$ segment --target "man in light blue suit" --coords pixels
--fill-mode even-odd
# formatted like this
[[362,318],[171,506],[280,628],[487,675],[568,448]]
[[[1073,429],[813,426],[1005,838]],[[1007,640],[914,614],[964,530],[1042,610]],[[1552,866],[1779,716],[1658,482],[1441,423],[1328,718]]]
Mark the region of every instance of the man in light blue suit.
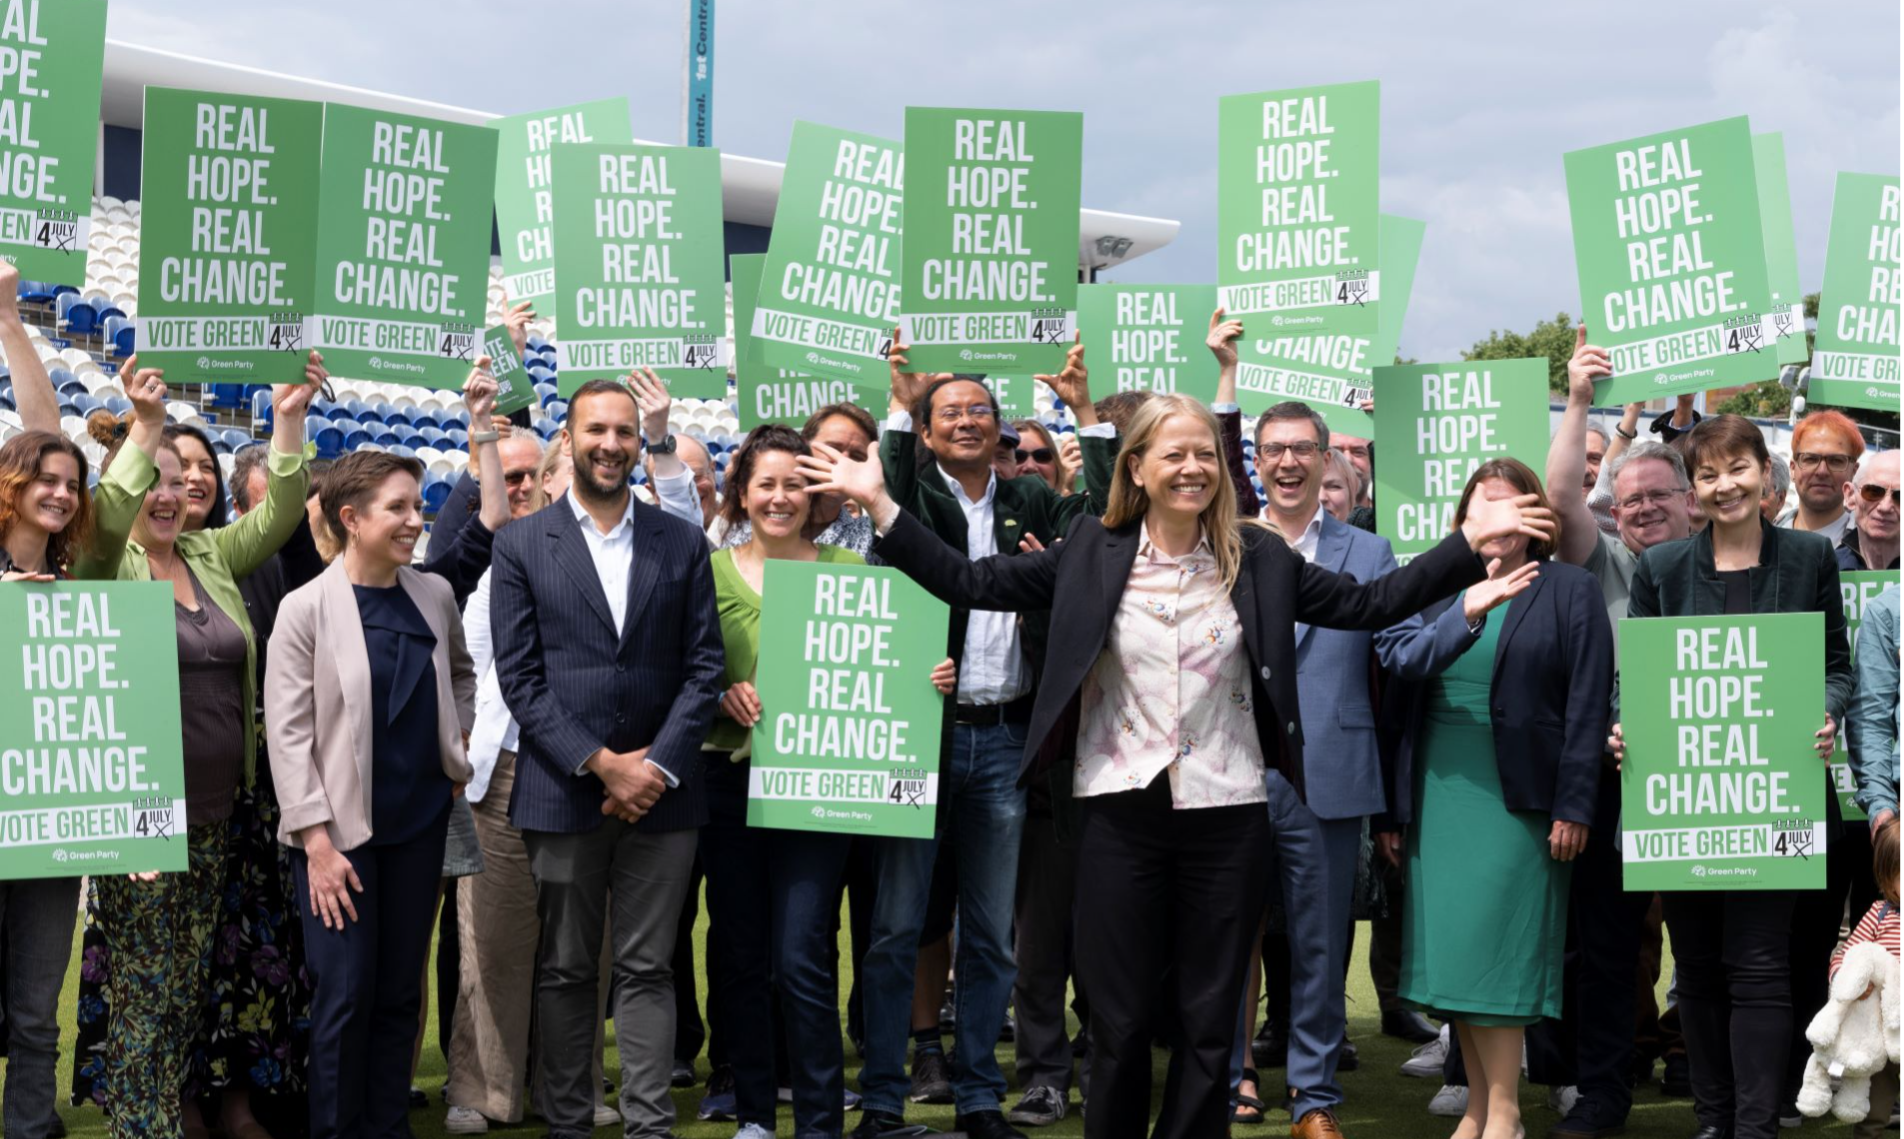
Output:
[[[1345,1032],[1345,968],[1356,870],[1365,818],[1386,809],[1371,687],[1378,667],[1418,619],[1372,634],[1297,625],[1298,690],[1306,736],[1300,787],[1271,770],[1266,776],[1291,964],[1287,1072],[1294,1135],[1301,1139],[1323,1139],[1341,1134],[1333,1111],[1343,1096],[1335,1072]],[[1388,541],[1337,520],[1318,501],[1331,434],[1321,415],[1306,404],[1291,401],[1272,406],[1257,422],[1256,462],[1266,501],[1264,519],[1277,525],[1292,548],[1313,563],[1369,582],[1398,566]]]

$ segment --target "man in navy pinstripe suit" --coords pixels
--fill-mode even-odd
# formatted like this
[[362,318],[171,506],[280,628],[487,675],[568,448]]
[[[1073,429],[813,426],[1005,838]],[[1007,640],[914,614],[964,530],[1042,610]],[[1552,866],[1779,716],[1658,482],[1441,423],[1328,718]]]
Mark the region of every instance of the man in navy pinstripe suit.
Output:
[[[610,912],[624,1133],[628,1139],[669,1134],[675,1120],[669,1090],[674,1023],[671,957],[700,827],[706,821],[698,754],[717,705],[724,659],[706,540],[697,528],[634,499],[627,482],[640,450],[636,399],[621,382],[590,381],[572,397],[563,442],[574,455],[574,479],[569,495],[501,532],[493,555],[492,616],[496,669],[506,704],[521,727],[509,821],[522,830],[535,880],[542,937],[536,992],[547,1119],[555,1139],[585,1139],[593,1129],[592,1055],[598,1004],[597,963]],[[657,450],[672,447],[671,439],[648,441]]]

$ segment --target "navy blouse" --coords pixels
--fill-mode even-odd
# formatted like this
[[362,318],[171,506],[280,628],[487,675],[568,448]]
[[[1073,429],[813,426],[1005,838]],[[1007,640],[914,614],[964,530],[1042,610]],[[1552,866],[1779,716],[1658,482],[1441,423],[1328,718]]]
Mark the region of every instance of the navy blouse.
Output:
[[450,805],[453,785],[443,769],[439,748],[437,682],[432,656],[437,641],[426,620],[401,585],[384,588],[353,585],[362,624],[371,671],[372,723],[372,781],[371,794],[373,846],[406,842],[436,822]]

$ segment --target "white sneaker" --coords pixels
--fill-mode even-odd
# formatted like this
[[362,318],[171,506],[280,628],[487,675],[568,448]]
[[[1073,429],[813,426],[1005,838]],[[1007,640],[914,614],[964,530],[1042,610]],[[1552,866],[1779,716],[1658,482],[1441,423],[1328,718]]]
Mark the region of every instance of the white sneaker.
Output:
[[1466,1113],[1470,1090],[1465,1086],[1443,1085],[1431,1100],[1427,1108],[1431,1115],[1446,1117],[1460,1117]]
[[1436,1078],[1441,1074],[1448,1054],[1449,1042],[1449,1027],[1444,1024],[1437,1039],[1416,1047],[1411,1054],[1411,1058],[1400,1065],[1400,1072],[1403,1076],[1415,1078]]
[[593,1114],[593,1127],[600,1128],[619,1125],[623,1120],[617,1109],[605,1103],[595,1106]]
[[1553,1086],[1548,1089],[1547,1102],[1549,1109],[1564,1117],[1570,1113],[1580,1097],[1578,1086]]
[[455,1135],[476,1135],[485,1134],[488,1129],[488,1120],[478,1111],[471,1108],[453,1105],[448,1108],[445,1120],[445,1132]]
[[773,1133],[757,1123],[746,1123],[741,1126],[736,1133],[734,1139],[774,1139]]

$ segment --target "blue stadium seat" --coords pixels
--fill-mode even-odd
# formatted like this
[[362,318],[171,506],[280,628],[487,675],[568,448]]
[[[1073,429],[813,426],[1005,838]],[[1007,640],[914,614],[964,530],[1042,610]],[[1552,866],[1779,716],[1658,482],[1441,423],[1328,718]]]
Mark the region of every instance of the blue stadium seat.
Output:
[[401,443],[401,437],[394,431],[386,427],[379,429],[372,430],[373,442],[386,449]]
[[327,416],[314,412],[307,415],[305,427],[307,440],[314,440],[317,432],[333,426]]
[[59,415],[63,418],[70,416],[78,417],[80,413],[77,408],[72,402],[70,398],[60,400],[58,407]]
[[452,484],[442,479],[431,476],[421,488],[425,511],[435,515],[443,506],[452,492]]
[[406,444],[390,445],[388,449],[391,454],[404,458],[415,458],[414,450]]
[[439,423],[442,429],[446,431],[452,428],[467,429],[469,425],[469,418],[466,411],[458,411],[452,414],[447,411],[439,415]]
[[0,409],[11,411],[17,410],[10,388],[6,390],[0,390]]
[[414,453],[415,449],[430,446],[432,442],[419,431],[414,429],[404,434],[403,441],[404,448]]
[[[108,321],[114,319],[124,320],[128,317],[124,311],[116,306],[108,304],[98,306],[98,315],[102,326]],[[111,336],[110,331],[106,335]]]
[[452,443],[457,450],[468,450],[468,437],[467,432],[460,428],[452,428],[445,431],[446,439]]
[[227,428],[222,431],[222,436],[234,452],[242,448],[253,441],[250,435],[242,429],[234,428]]
[[433,427],[425,427],[420,429],[419,433],[427,445],[434,446],[443,441],[447,438],[446,434],[441,428]]
[[344,434],[333,427],[326,426],[314,435],[318,458],[334,460],[344,455]]
[[55,286],[47,282],[29,281],[21,280],[19,287],[19,301],[28,304],[50,304],[56,295]]
[[103,406],[103,402],[90,394],[82,391],[71,396],[71,400],[81,416],[87,415]]
[[54,284],[52,287],[52,295],[55,301],[60,297],[68,294],[77,295],[81,292],[78,287],[68,284]]
[[268,428],[272,420],[272,394],[269,388],[252,393],[250,398],[254,423],[262,429]]
[[112,354],[114,358],[125,358],[130,356],[134,353],[136,341],[136,334],[134,326],[129,322],[111,335],[113,349]]
[[545,409],[551,417],[558,421],[565,420],[568,409],[568,403],[564,400],[558,399],[545,403]]
[[353,452],[374,445],[372,437],[368,431],[359,428],[346,434],[345,445],[347,452]]
[[553,438],[561,429],[560,424],[553,419],[545,419],[535,424],[535,429],[542,438],[546,441]]
[[555,372],[539,363],[532,363],[527,366],[526,370],[531,379],[532,384],[539,386],[545,384],[552,384],[555,378]]
[[105,401],[106,408],[115,415],[121,415],[132,410],[134,405],[129,398],[122,396],[112,396]]

